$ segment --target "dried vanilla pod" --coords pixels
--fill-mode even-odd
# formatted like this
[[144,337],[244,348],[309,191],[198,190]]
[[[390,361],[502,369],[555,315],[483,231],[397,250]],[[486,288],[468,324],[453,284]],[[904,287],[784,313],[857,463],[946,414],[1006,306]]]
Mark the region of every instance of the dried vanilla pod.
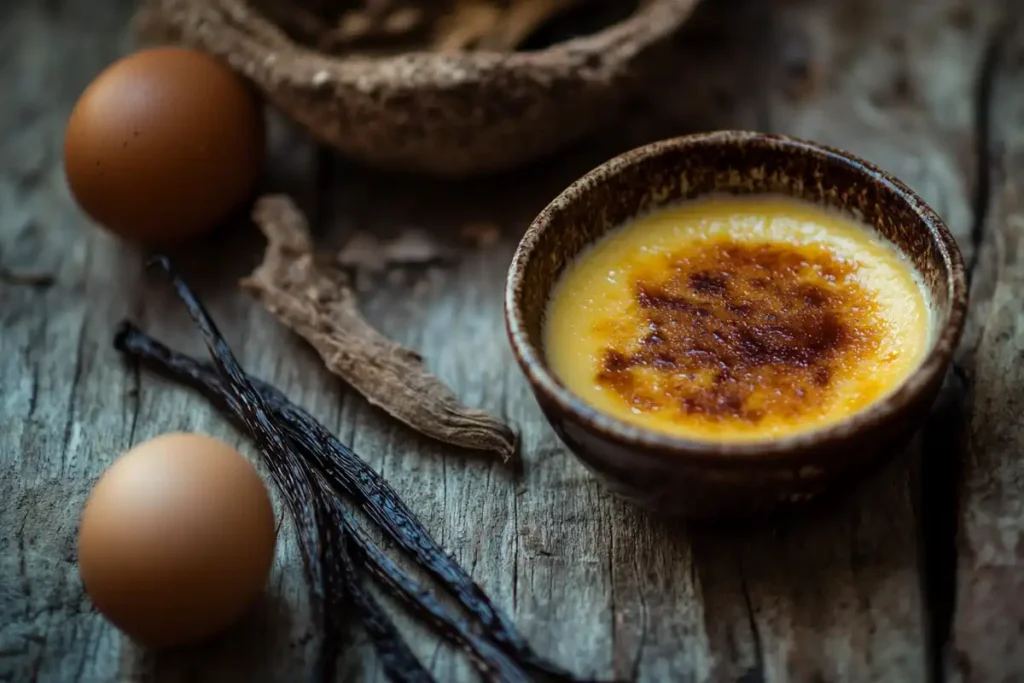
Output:
[[[222,376],[224,361],[236,367],[225,340],[214,329],[215,362],[201,362],[165,346],[125,320],[118,328],[113,345],[123,353],[175,381],[194,387],[245,428],[244,409],[254,402],[270,407],[272,422],[284,433],[290,448],[260,451],[273,464],[302,477],[313,476],[318,494],[301,499],[314,502],[321,526],[297,519],[297,530],[308,538],[322,539],[326,592],[312,596],[324,605],[323,613],[336,618],[347,567],[354,561],[452,644],[469,653],[486,680],[514,683],[533,681],[584,683],[567,671],[538,655],[514,625],[492,602],[480,586],[438,544],[392,488],[350,448],[344,445],[319,422],[273,387],[249,375],[246,382],[260,394],[243,400]],[[430,589],[404,572],[367,536],[346,505],[350,501],[367,513],[369,520],[404,550],[458,603],[477,627],[442,603]],[[362,616],[377,650],[392,660],[389,678],[403,682],[422,678],[421,668],[389,626],[386,614],[371,607]],[[339,556],[338,530],[354,544],[347,561]],[[186,304],[194,309],[202,305],[186,286],[178,289]],[[330,661],[330,634],[325,633],[321,661]],[[255,432],[256,441],[263,441],[265,435]]]
[[506,462],[515,453],[516,437],[509,427],[487,412],[462,405],[447,386],[426,369],[419,354],[387,338],[367,322],[359,310],[355,292],[342,270],[317,259],[305,219],[288,197],[278,195],[261,198],[256,206],[253,217],[269,241],[263,263],[241,283],[242,288],[254,296],[283,323],[309,342],[318,353],[329,370],[340,377],[363,395],[368,401],[417,431],[436,440],[464,448],[498,453]]

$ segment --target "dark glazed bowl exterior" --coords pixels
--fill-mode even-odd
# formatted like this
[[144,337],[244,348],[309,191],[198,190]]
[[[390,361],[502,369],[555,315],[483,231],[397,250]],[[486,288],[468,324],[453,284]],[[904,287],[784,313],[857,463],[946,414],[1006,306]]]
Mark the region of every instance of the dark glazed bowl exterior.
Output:
[[[505,291],[505,316],[512,348],[547,419],[563,442],[616,493],[633,502],[659,512],[697,517],[740,516],[812,499],[832,485],[846,481],[897,452],[922,422],[937,394],[962,330],[967,304],[967,287],[962,257],[950,232],[931,208],[902,182],[852,155],[817,144],[783,136],[746,132],[716,132],[667,140],[630,151],[598,167],[573,184],[542,211],[525,234],[510,266]],[[924,361],[893,394],[836,425],[775,440],[741,444],[691,441],[654,433],[602,414],[572,394],[546,367],[541,331],[549,294],[567,264],[584,248],[617,226],[652,208],[713,193],[787,195],[845,212],[872,227],[909,257],[929,290],[933,319],[933,343]]]

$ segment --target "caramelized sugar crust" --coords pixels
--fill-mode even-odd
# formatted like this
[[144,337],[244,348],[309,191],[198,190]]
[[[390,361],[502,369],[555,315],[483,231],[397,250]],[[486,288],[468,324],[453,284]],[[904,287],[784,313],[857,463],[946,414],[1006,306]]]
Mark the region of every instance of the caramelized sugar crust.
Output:
[[826,402],[835,388],[833,378],[876,353],[887,326],[872,295],[856,279],[857,264],[839,259],[832,251],[816,245],[748,244],[725,239],[694,245],[636,273],[632,285],[640,320],[646,322],[645,335],[637,339],[635,324],[616,329],[611,321],[597,381],[639,411],[676,414],[689,420],[740,421],[755,424],[767,417],[793,418]]

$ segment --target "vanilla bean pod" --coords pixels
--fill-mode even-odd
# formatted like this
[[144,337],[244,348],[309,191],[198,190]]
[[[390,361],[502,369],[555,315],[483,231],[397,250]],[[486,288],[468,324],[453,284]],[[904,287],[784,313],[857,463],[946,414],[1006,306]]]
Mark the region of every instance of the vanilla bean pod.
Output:
[[455,561],[445,553],[385,480],[311,416],[293,405],[278,390],[260,383],[272,405],[279,407],[283,422],[296,424],[295,437],[302,450],[314,458],[327,477],[353,496],[367,515],[409,553],[447,589],[480,624],[485,634],[494,642],[516,656],[521,664],[548,679],[570,681],[576,680],[571,674],[538,656],[516,629],[492,603],[483,591]]
[[[539,657],[515,628],[497,609],[464,570],[442,550],[387,482],[308,413],[290,402],[279,390],[255,378],[249,378],[284,425],[294,425],[294,436],[304,452],[309,453],[332,482],[336,483],[357,501],[365,513],[446,587],[478,621],[489,638],[514,654],[522,665],[549,679],[569,681],[576,680],[571,674]],[[143,334],[126,321],[117,334],[114,345],[125,352],[148,361],[164,371],[208,394],[222,394],[226,389],[211,368],[154,342],[143,342]]]
[[[448,639],[469,650],[474,661],[483,674],[491,679],[512,683],[532,680],[510,656],[480,636],[472,632],[468,623],[453,614],[438,601],[430,591],[422,587],[393,563],[362,530],[350,514],[342,508],[340,499],[334,495],[332,502],[346,521],[356,550],[366,559],[368,567],[392,594],[430,623]],[[192,386],[222,407],[226,407],[228,399],[225,388],[210,366],[167,348],[129,322],[123,322],[114,338],[116,348],[169,378]],[[314,463],[318,456],[309,453],[293,438],[298,427],[286,422],[283,427],[295,450]],[[334,493],[338,493],[321,473],[320,481]]]
[[[385,671],[391,680],[406,683],[434,683],[433,679],[420,664],[377,603],[365,591],[344,546],[345,541],[320,490],[309,487],[303,501],[313,501],[315,530],[322,551],[321,555],[324,604],[315,609],[323,613],[324,632],[321,639],[321,648],[314,672],[314,680],[333,681],[336,662],[343,630],[342,616],[345,612],[346,598],[350,599],[360,615],[362,623],[370,635]],[[322,483],[301,458],[290,457],[282,462],[273,462],[297,481]],[[226,389],[219,397],[230,412],[233,404],[237,407],[233,415],[236,421],[241,421],[240,405]],[[309,534],[303,533],[301,525],[297,535],[301,545]]]
[[[341,511],[347,517],[352,538],[358,551],[367,559],[369,568],[392,593],[451,640],[469,650],[477,666],[484,675],[494,680],[513,682],[534,680],[522,670],[521,665],[485,639],[471,631],[468,624],[445,608],[434,596],[396,566],[363,532],[347,512]],[[224,406],[229,400],[228,392],[218,375],[210,365],[168,348],[126,320],[119,327],[113,343],[117,349],[155,371],[194,388],[217,404]],[[327,486],[332,486],[321,466],[323,442],[308,430],[306,422],[314,419],[306,414],[307,420],[296,421],[292,413],[302,410],[288,403],[280,393],[254,378],[249,379],[261,390],[275,414],[281,418],[284,431],[291,441],[293,449],[318,466]],[[347,493],[353,492],[353,488],[343,482],[341,487]],[[288,406],[289,410],[282,410],[282,405]]]
[[[297,525],[312,520],[312,526],[300,527],[299,537],[317,551],[313,566],[318,570],[321,588],[326,580],[322,572],[325,562],[330,561],[343,572],[345,589],[354,602],[391,679],[397,683],[432,683],[432,679],[408,648],[388,618],[374,601],[362,588],[355,570],[348,561],[344,536],[338,539],[328,535],[330,553],[341,553],[327,559],[319,536],[332,527],[321,516],[326,506],[316,504],[318,490],[313,487],[311,471],[295,463],[294,456],[290,453],[287,439],[271,415],[271,410],[235,358],[229,346],[203,305],[164,257],[156,257],[151,262],[165,271],[173,287],[197,326],[214,362],[217,374],[226,386],[225,398],[257,444],[271,468],[279,473],[277,480],[286,482],[301,503],[300,508],[311,513],[296,519]],[[325,637],[321,660],[337,652],[336,628],[327,628],[331,643]],[[333,658],[318,666],[325,675],[332,673]],[[321,610],[327,600],[322,587],[319,596]],[[306,497],[300,497],[301,487],[306,489]],[[335,617],[329,617],[325,622],[330,625]],[[329,610],[335,616],[338,610]]]
[[[269,456],[267,452],[273,452],[273,444],[267,442],[275,433],[274,426],[267,410],[259,404],[242,405],[237,389],[224,391],[223,399],[261,447],[263,458],[275,482],[282,492],[286,504],[297,526],[314,529],[321,528],[318,511],[311,503],[312,481],[304,471],[286,467],[284,461]],[[165,271],[178,294],[185,302],[190,315],[200,328],[204,341],[212,357],[225,354],[229,361],[229,365],[217,364],[210,369],[229,387],[245,386],[247,378],[234,361],[233,355],[214,324],[199,302],[195,300],[188,288],[173,271],[168,260],[163,257],[155,257],[149,262]],[[312,599],[313,618],[328,634],[336,631],[324,606],[326,598],[322,539],[316,534],[299,534],[298,544]],[[314,679],[326,681],[332,679],[337,650],[337,641],[325,639],[314,670]]]
[[[394,596],[411,608],[420,618],[429,622],[447,638],[463,647],[470,655],[475,665],[488,679],[510,683],[529,683],[532,679],[512,660],[502,651],[471,631],[465,621],[454,616],[426,589],[395,565],[363,531],[342,506],[340,498],[334,497],[332,503],[333,511],[339,524],[344,524],[357,551],[363,557],[366,565]],[[328,482],[323,481],[325,487],[329,487]]]
[[[312,609],[314,621],[322,625],[323,631],[321,643],[313,669],[313,680],[327,683],[334,680],[335,668],[344,626],[339,615],[343,613],[344,596],[333,590],[330,566],[328,527],[322,523],[323,511],[310,503],[315,495],[311,474],[288,461],[279,461],[273,458],[261,446],[260,453],[271,471],[271,475],[284,497],[297,529],[314,529],[314,534],[297,533],[298,545],[309,549],[304,552],[313,554],[316,563],[311,574],[307,571],[311,584]],[[242,421],[243,405],[229,392],[224,392],[225,402],[238,421]],[[297,516],[294,511],[300,507],[304,512]]]
[[[268,434],[273,434],[273,423],[266,410],[257,405],[242,402],[237,393],[225,388],[222,398],[226,405],[260,446],[260,451],[273,479],[281,491],[287,507],[297,527],[318,530],[326,527],[320,521],[320,513],[312,503],[313,483],[308,473],[300,469],[288,467],[286,461],[272,456],[273,446],[265,442]],[[312,609],[314,622],[320,624],[324,632],[323,643],[314,668],[314,680],[328,681],[333,679],[334,665],[337,657],[340,626],[325,607],[327,599],[324,547],[322,533],[298,535],[298,545],[310,588]],[[227,345],[203,308],[195,308],[186,300],[186,306],[194,320],[206,319],[208,326],[200,325],[207,348],[215,358]],[[166,258],[156,257],[151,263],[160,267],[166,272],[179,295],[191,293],[175,274]],[[211,365],[209,370],[230,388],[231,384],[230,367],[224,368],[219,365]]]
[[[434,678],[419,662],[379,604],[363,586],[358,565],[352,558],[348,548],[351,538],[351,532],[345,521],[338,516],[322,488],[315,491],[313,495],[317,508],[322,511],[327,522],[328,535],[327,552],[330,564],[336,573],[328,577],[329,586],[340,577],[342,585],[335,588],[344,590],[361,615],[363,625],[372,640],[384,671],[391,680],[409,683],[435,683]],[[341,591],[336,590],[332,593],[336,595]],[[297,467],[300,461],[295,460]]]

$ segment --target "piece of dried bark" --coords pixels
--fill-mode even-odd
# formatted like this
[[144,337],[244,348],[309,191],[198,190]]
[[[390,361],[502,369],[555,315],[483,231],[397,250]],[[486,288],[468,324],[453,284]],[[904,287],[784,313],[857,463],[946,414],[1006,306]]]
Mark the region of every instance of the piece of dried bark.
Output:
[[[245,19],[251,22],[245,29],[258,35],[260,39],[275,42],[285,36],[315,50],[331,55],[380,57],[424,50],[440,52],[491,51],[516,51],[535,33],[557,15],[574,6],[589,0],[217,0],[231,18],[230,22]],[[166,25],[163,4],[175,5],[186,0],[146,0],[133,22],[136,32],[151,41],[177,40],[176,29]],[[202,7],[207,0],[187,0]],[[207,8],[213,17],[218,8]]]
[[423,9],[418,7],[379,8],[375,11],[369,8],[348,10],[337,19],[337,26],[323,33],[317,42],[319,49],[329,51],[345,51],[367,41],[390,41],[407,39],[423,29],[427,18]]
[[369,233],[355,233],[337,255],[336,259],[338,264],[344,267],[367,273],[378,273],[392,267],[421,266],[451,262],[455,257],[455,251],[440,244],[423,231],[416,229],[408,229],[392,240],[382,241]]
[[368,233],[357,232],[351,237],[342,250],[336,254],[335,263],[352,274],[356,291],[366,291],[373,288],[381,274],[385,274],[387,283],[394,285],[402,284],[406,279],[407,269],[414,268],[418,271],[425,267],[446,265],[456,260],[457,252],[440,244],[424,231],[411,228],[392,240],[382,241]]
[[505,51],[516,49],[539,28],[556,15],[583,1],[581,0],[517,0],[512,2],[498,23],[477,44],[478,49]]
[[479,248],[490,247],[497,243],[501,236],[500,228],[496,224],[488,222],[475,222],[464,225],[460,231],[460,236],[471,243],[475,247]]
[[305,7],[290,0],[259,0],[257,7],[270,20],[288,32],[307,42],[314,41],[320,36],[329,31],[329,25],[323,21],[313,9]]
[[376,274],[384,271],[387,266],[387,260],[382,251],[380,241],[370,233],[356,233],[349,240],[344,247],[336,256],[336,262],[342,267],[356,271],[371,274]]
[[263,263],[241,282],[241,287],[254,296],[284,324],[308,341],[318,353],[328,368],[356,389],[370,402],[412,428],[431,438],[460,447],[497,453],[506,461],[514,454],[516,436],[509,427],[487,412],[462,405],[448,387],[426,369],[419,354],[388,339],[369,324],[359,311],[355,295],[343,273],[317,259],[305,219],[288,197],[273,195],[259,199],[254,210],[254,219],[269,241]]
[[540,27],[556,15],[584,0],[512,0],[506,3],[501,3],[494,0],[456,0],[454,7],[449,14],[439,21],[433,44],[434,49],[445,51],[475,49],[503,51],[515,50]]
[[432,45],[433,49],[443,52],[460,51],[471,49],[485,37],[496,30],[502,19],[504,11],[499,5],[490,0],[457,0],[454,9],[438,21]]
[[417,229],[408,229],[392,240],[385,243],[383,250],[388,263],[399,265],[424,265],[434,263],[449,262],[454,258],[455,252],[434,240],[427,232]]
[[423,2],[404,2],[400,0],[365,0],[361,2],[331,4],[307,0],[306,6],[285,0],[256,0],[256,4],[269,18],[316,45],[319,49],[332,52],[346,52],[363,47],[369,42],[389,41],[393,48],[414,49],[414,45],[407,42],[433,27],[429,48],[438,51],[461,51],[475,49],[507,51],[516,49],[533,33],[551,18],[584,0],[447,0],[443,2],[436,0],[425,7]]

